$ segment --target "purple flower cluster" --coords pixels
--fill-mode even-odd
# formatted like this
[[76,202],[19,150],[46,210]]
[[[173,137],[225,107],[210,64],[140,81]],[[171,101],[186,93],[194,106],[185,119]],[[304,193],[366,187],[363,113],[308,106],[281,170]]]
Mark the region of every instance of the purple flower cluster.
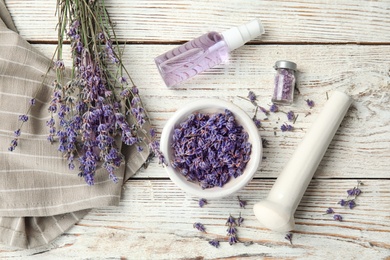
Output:
[[250,158],[251,149],[251,145],[248,141],[248,135],[244,130],[242,126],[236,123],[234,116],[228,109],[225,113],[211,114],[192,114],[174,130],[172,146],[174,159],[170,162],[172,167],[176,169],[187,178],[187,180],[199,183],[203,189],[215,187],[222,187],[231,177],[235,178],[241,175],[246,165]]
[[[355,208],[356,205],[355,200],[362,192],[359,186],[364,184],[360,181],[358,181],[356,186],[351,189],[347,190],[347,199],[342,199],[337,203],[344,207],[349,207],[347,208],[351,209]],[[333,219],[337,221],[342,221],[342,216],[338,214],[334,214],[335,213],[333,209],[332,208],[328,208],[326,211],[326,214],[333,214]]]
[[295,130],[294,129],[294,128],[293,126],[286,123],[282,125],[281,126],[280,128],[282,132],[291,131]]
[[[228,226],[227,231],[228,241],[230,245],[232,245],[239,242],[237,238],[237,232],[236,225],[237,227],[236,219],[231,215],[230,214],[227,220],[225,225]],[[240,223],[242,223],[243,219],[242,220]],[[241,219],[241,216],[240,217]]]
[[198,203],[200,208],[201,207],[202,207],[207,204],[207,200],[203,198],[201,198],[202,199],[199,199]]
[[193,227],[200,231],[200,232],[204,232],[204,233],[206,232],[205,229],[204,225],[201,223],[197,222],[193,224]]
[[313,100],[308,99],[306,100],[305,100],[307,104],[309,107],[310,108],[314,107],[315,104]]

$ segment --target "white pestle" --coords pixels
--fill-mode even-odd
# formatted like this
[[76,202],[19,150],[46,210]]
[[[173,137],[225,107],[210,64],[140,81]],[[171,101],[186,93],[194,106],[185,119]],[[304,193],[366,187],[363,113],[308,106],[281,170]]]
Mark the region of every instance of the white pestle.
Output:
[[352,100],[347,94],[335,90],[326,103],[322,111],[311,127],[282,171],[271,189],[266,199],[254,205],[254,214],[263,226],[274,231],[285,232],[293,230],[295,226],[294,214],[316,170],[339,126],[351,104]]

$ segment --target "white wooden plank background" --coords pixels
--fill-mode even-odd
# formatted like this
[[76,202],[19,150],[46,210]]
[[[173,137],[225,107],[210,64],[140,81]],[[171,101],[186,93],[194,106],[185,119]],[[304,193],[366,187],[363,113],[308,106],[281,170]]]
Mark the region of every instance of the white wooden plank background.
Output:
[[[253,114],[253,106],[238,97],[252,90],[257,94],[261,104],[268,107],[272,93],[273,67],[275,60],[286,59],[296,62],[299,68],[299,87],[301,94],[297,95],[292,110],[299,115],[294,132],[274,134],[274,128],[285,122],[284,113],[271,114],[268,121],[264,121],[260,134],[269,140],[269,145],[264,150],[264,160],[253,181],[237,195],[248,201],[246,209],[239,209],[236,197],[211,201],[203,208],[199,208],[195,198],[183,193],[167,178],[162,168],[155,161],[124,185],[123,197],[119,206],[95,209],[75,226],[50,245],[30,250],[21,250],[0,245],[0,258],[22,258],[33,257],[41,259],[71,258],[100,259],[222,259],[390,259],[390,5],[390,1],[258,1],[252,0],[208,1],[106,0],[109,11],[116,24],[119,38],[126,43],[124,60],[140,90],[144,102],[154,125],[160,133],[166,121],[179,107],[196,98],[217,97],[234,102],[249,114]],[[323,159],[295,215],[297,224],[291,246],[284,238],[284,234],[275,233],[260,227],[252,212],[252,206],[266,196],[275,179],[326,102],[326,94],[336,89],[345,91],[354,98],[354,102]],[[210,30],[221,31],[255,18],[262,18],[267,34],[233,53],[230,62],[219,66],[174,89],[165,88],[152,60],[155,56],[183,42]],[[7,5],[21,34],[47,56],[52,57],[56,36],[55,1],[44,0],[26,1],[6,0]],[[240,211],[245,221],[238,234],[242,242],[254,242],[249,247],[242,243],[232,246],[223,241],[219,249],[212,248],[206,241],[216,238],[226,242],[224,222],[230,213],[238,216]],[[345,191],[355,185],[357,179],[364,181],[363,194],[357,199],[358,206],[352,210],[341,209],[336,203],[344,197]],[[345,222],[335,222],[323,213],[327,207],[332,207],[343,215]],[[206,226],[207,234],[200,233],[191,226],[195,222],[201,222]],[[317,105],[310,110],[303,101],[308,98],[313,99]],[[304,117],[309,110],[311,115]]]

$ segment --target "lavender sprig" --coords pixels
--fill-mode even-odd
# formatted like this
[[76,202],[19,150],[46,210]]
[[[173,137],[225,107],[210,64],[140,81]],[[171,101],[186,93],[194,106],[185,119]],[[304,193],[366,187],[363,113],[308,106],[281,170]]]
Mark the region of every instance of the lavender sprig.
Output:
[[[123,162],[123,156],[120,152],[117,137],[126,145],[135,145],[139,152],[143,151],[146,144],[151,142],[151,148],[162,162],[163,160],[158,143],[153,143],[155,138],[148,135],[144,128],[144,124],[149,120],[140,98],[138,89],[121,61],[121,56],[113,28],[103,1],[57,1],[58,25],[58,47],[54,56],[52,69],[56,72],[57,77],[53,84],[53,91],[48,110],[51,118],[46,122],[49,134],[47,139],[52,143],[58,142],[58,148],[68,162],[69,169],[74,169],[78,164],[79,176],[84,178],[88,185],[93,185],[96,172],[100,167],[105,169],[109,178],[114,182],[119,182],[114,172]],[[63,43],[66,38],[70,41],[72,60],[71,72],[69,81],[65,82],[65,64],[63,60]],[[9,150],[13,151],[17,145],[21,126],[29,120],[28,113],[37,101],[33,96],[29,102],[30,106],[26,114],[19,116],[22,125],[16,130],[18,135],[12,140]],[[117,89],[121,91],[118,96]]]

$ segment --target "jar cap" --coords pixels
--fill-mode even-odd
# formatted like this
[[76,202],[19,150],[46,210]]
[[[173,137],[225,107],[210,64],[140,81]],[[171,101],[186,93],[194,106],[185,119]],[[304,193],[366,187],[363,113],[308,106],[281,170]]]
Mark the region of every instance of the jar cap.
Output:
[[295,71],[297,68],[297,64],[293,62],[285,60],[280,60],[276,62],[274,68],[277,69],[281,68],[282,69],[290,69]]

